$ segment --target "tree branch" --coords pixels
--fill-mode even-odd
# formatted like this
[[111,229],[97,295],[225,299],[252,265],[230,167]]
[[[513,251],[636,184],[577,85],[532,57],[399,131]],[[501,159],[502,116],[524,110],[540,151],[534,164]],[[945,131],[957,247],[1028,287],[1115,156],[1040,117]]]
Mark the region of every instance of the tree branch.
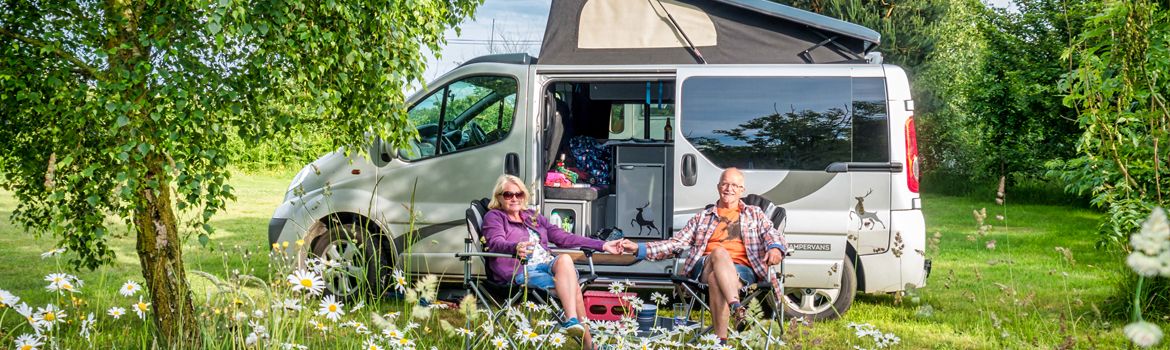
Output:
[[78,71],[85,77],[90,79],[97,80],[100,76],[99,71],[75,56],[65,51],[58,47],[54,47],[43,41],[29,37],[10,31],[6,28],[0,27],[0,35],[9,37],[25,43],[38,49],[49,49],[57,56],[69,62],[78,68]]

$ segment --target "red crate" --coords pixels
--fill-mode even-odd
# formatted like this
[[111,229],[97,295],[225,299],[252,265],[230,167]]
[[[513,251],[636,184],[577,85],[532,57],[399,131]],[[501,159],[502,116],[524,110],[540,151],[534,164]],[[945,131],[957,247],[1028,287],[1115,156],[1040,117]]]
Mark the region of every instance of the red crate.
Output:
[[631,310],[628,302],[622,297],[632,297],[637,295],[634,293],[623,293],[620,295],[604,291],[593,290],[595,291],[587,291],[583,294],[587,317],[591,320],[617,321],[624,317],[633,317],[633,313],[626,310]]

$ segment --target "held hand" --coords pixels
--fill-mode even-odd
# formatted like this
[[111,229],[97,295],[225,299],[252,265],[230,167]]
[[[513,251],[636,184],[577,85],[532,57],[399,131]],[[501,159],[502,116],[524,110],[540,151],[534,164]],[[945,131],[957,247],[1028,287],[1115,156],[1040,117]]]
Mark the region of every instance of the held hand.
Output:
[[619,242],[621,242],[621,246],[625,253],[636,253],[638,250],[638,245],[632,241],[627,239],[624,239]]
[[766,260],[767,265],[775,265],[780,263],[783,259],[783,255],[780,250],[776,248],[772,248],[767,251]]
[[523,241],[516,244],[516,256],[519,258],[525,258],[531,251],[530,247],[532,242],[527,241]]
[[623,253],[621,243],[621,241],[608,241],[604,243],[602,248],[606,253],[611,254],[619,255]]

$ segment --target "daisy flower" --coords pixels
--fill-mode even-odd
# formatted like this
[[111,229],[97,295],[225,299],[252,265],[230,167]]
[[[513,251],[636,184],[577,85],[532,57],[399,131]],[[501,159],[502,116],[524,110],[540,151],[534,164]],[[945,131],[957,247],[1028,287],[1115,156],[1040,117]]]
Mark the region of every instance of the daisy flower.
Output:
[[58,248],[45,252],[40,255],[42,259],[46,259],[54,256],[59,255],[65,252],[67,250],[64,248]]
[[292,274],[288,275],[288,281],[293,287],[291,288],[295,291],[299,291],[304,290],[313,295],[320,295],[324,288],[324,282],[318,274],[303,270],[297,270]]
[[549,335],[548,342],[553,348],[559,348],[566,343],[566,338],[563,334],[559,333],[554,333]]
[[136,313],[140,319],[145,319],[145,313],[148,311],[151,304],[143,302],[141,297],[139,297],[138,302],[132,305],[132,308]]
[[522,329],[517,331],[516,338],[519,338],[523,343],[528,344],[536,344],[540,342],[542,338],[541,335],[530,329]]
[[509,343],[507,339],[506,339],[502,336],[496,336],[491,342],[496,348],[497,349],[505,349],[508,347]]
[[0,290],[0,304],[11,307],[15,306],[21,299],[8,291],[4,290]]
[[87,317],[83,319],[80,328],[80,333],[86,340],[90,340],[90,333],[94,326],[96,319],[92,311]]
[[609,286],[609,292],[614,294],[618,294],[624,292],[626,288],[626,286],[624,283],[615,281],[616,282],[612,282]]
[[332,295],[328,295],[320,302],[320,308],[317,314],[333,321],[339,320],[345,313],[342,303],[336,301],[335,297]]
[[383,335],[392,340],[395,340],[403,337],[403,333],[400,331],[394,328],[387,328],[382,331]]
[[46,288],[48,291],[55,292],[61,291],[76,292],[76,288],[80,287],[81,281],[74,276],[62,273],[54,273],[45,277],[45,281],[51,282]]
[[399,348],[413,348],[415,343],[411,340],[404,338],[399,338],[393,343]]
[[465,328],[460,327],[455,330],[459,335],[467,337],[472,337],[475,335],[474,331],[469,330]]
[[402,271],[395,269],[392,275],[394,286],[399,292],[405,292],[407,281]]
[[707,343],[712,344],[716,343],[720,340],[719,339],[717,335],[713,333],[708,333],[700,338],[701,341]]
[[658,292],[654,292],[651,294],[651,298],[653,302],[658,305],[665,305],[669,302],[669,298],[664,294]]
[[373,339],[368,339],[365,344],[363,348],[363,349],[368,350],[382,350],[382,348],[375,343]]
[[318,322],[315,320],[309,320],[309,323],[317,330],[322,332],[326,332],[329,331],[329,328],[326,324]]
[[126,281],[119,290],[120,294],[128,297],[133,296],[141,290],[142,288],[137,282],[133,281]]
[[107,314],[115,319],[119,319],[122,315],[124,315],[126,311],[124,308],[118,307],[111,307],[107,312]]
[[276,308],[282,308],[288,310],[294,311],[298,311],[302,310],[302,306],[300,305],[300,301],[297,299],[285,299],[281,302],[277,302],[279,303],[273,307]]
[[39,349],[36,347],[43,345],[39,336],[30,334],[24,334],[16,338],[15,342],[16,344],[15,349],[22,350],[34,350]]
[[67,316],[66,312],[58,308],[54,304],[49,304],[42,308],[39,308],[33,318],[36,326],[50,330],[54,324],[62,321]]
[[364,301],[359,300],[348,312],[353,313],[365,307]]

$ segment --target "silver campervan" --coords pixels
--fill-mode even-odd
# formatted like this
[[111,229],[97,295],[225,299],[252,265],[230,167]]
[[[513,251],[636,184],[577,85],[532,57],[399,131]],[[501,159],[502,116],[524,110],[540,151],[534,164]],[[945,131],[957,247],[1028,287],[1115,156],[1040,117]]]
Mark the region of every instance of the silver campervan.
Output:
[[[420,136],[399,149],[375,142],[367,157],[348,158],[341,152],[329,153],[298,172],[270,222],[269,241],[275,243],[303,240],[305,249],[288,248],[302,261],[319,255],[345,266],[326,283],[333,294],[351,294],[357,285],[383,283],[385,267],[404,269],[410,274],[435,274],[452,283],[461,279],[462,265],[452,254],[464,248],[466,210],[471,200],[489,196],[500,174],[515,174],[531,185],[534,206],[572,233],[588,235],[614,227],[634,241],[668,238],[692,216],[716,200],[716,183],[723,168],[735,166],[745,173],[746,193],[760,195],[787,210],[786,236],[793,253],[786,261],[788,312],[819,318],[836,316],[848,309],[856,292],[891,293],[924,286],[931,264],[925,256],[925,229],[920,200],[913,102],[906,73],[899,66],[883,65],[874,50],[880,41],[878,33],[860,26],[762,0],[671,1],[554,0],[539,60],[525,54],[486,56],[471,60],[429,84],[427,89],[410,98],[409,119]],[[669,286],[673,263],[598,258],[601,276],[630,280],[643,287]],[[560,167],[577,169],[575,182],[551,183],[546,173]]]

